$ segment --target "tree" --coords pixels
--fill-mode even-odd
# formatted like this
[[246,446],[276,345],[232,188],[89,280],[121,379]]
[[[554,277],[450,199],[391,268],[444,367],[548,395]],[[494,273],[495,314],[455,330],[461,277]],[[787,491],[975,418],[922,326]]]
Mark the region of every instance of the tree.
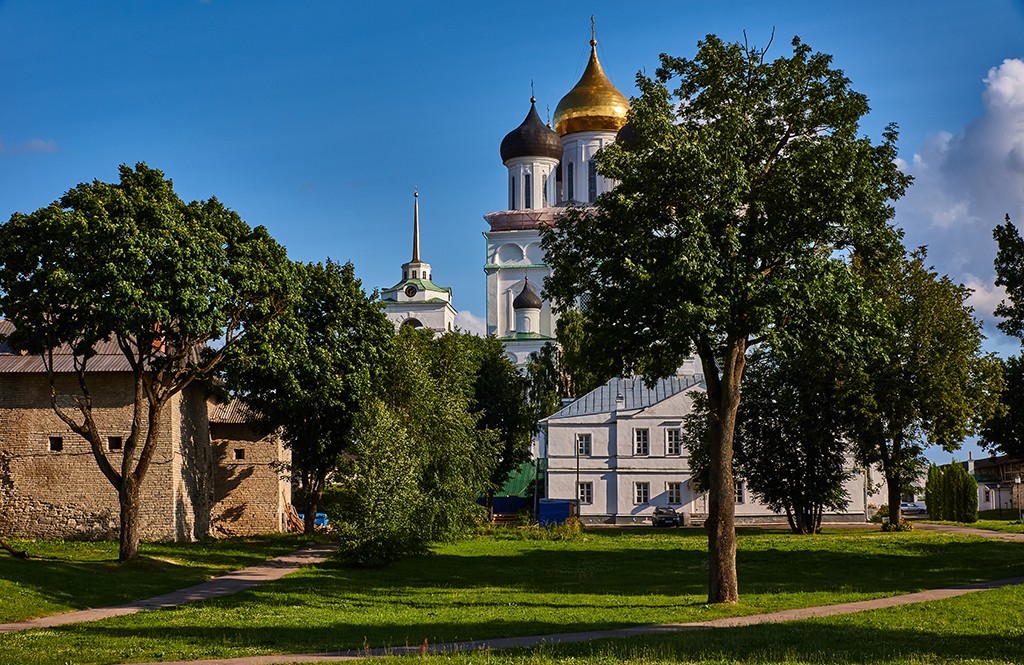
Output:
[[1019,458],[1024,457],[1024,404],[1021,400],[1024,395],[1024,362],[1020,356],[1011,356],[1002,360],[1002,370],[1005,386],[1000,395],[1000,411],[985,423],[981,433],[981,441],[992,452]]
[[365,401],[378,389],[393,346],[394,330],[374,297],[365,293],[351,263],[340,265],[328,259],[325,263],[295,264],[296,293],[286,314],[273,323],[252,332],[242,344],[236,346],[226,376],[233,392],[251,406],[258,419],[254,424],[265,432],[279,430],[292,453],[291,472],[297,483],[307,534],[313,531],[315,516],[330,474],[355,442],[355,419]]
[[738,601],[735,559],[733,440],[747,349],[783,329],[820,276],[854,249],[870,261],[895,254],[899,236],[888,223],[894,212],[889,202],[902,195],[910,179],[894,167],[896,130],[889,126],[880,145],[857,136],[859,118],[869,110],[865,97],[851,90],[844,73],[831,67],[831,58],[793,39],[793,54],[768,63],[765,49],[725,43],[711,34],[701,42],[694,60],[664,56],[654,78],[637,75],[640,97],[633,100],[629,121],[635,137],[606,147],[597,156],[599,174],[620,182],[612,192],[598,199],[594,208],[572,208],[544,235],[543,245],[553,270],[545,289],[561,311],[578,305],[591,325],[589,345],[595,357],[614,359],[617,372],[643,375],[651,380],[668,375],[696,352],[707,380],[711,452],[708,528],[710,603]]
[[[138,554],[141,500],[140,489],[157,448],[169,401],[189,384],[206,379],[241,340],[276,317],[289,294],[291,273],[284,249],[261,227],[252,229],[216,199],[184,204],[162,172],[140,163],[133,169],[122,164],[117,185],[97,181],[72,188],[59,200],[30,214],[15,213],[0,229],[0,312],[17,327],[10,337],[11,345],[42,356],[49,380],[52,407],[57,416],[88,443],[101,472],[118,492],[120,511],[120,561],[134,559]],[[121,453],[108,458],[93,412],[89,367],[97,343],[113,339],[132,369],[134,394],[132,424]],[[74,408],[60,407],[52,350],[65,345],[73,353],[78,391]]]
[[561,408],[562,400],[580,397],[599,387],[616,374],[612,365],[599,365],[587,345],[589,338],[587,334],[588,324],[585,318],[575,309],[563,311],[556,325],[556,342],[547,342],[538,352],[532,353],[527,366],[529,399],[538,420],[553,414]]
[[487,490],[499,451],[494,430],[479,429],[466,386],[473,387],[474,367],[471,357],[464,352],[459,335],[444,335],[435,340],[421,331],[403,328],[380,390],[367,400],[357,419],[355,445],[341,465],[339,476],[346,497],[345,528],[354,544],[352,557],[363,564],[382,564],[406,555],[424,552],[429,542],[449,540],[463,532],[478,512],[477,498]]
[[[999,329],[1008,335],[1024,340],[1024,251],[1024,241],[1007,214],[1004,224],[995,226],[993,234],[998,246],[997,254],[994,262],[997,275],[995,285],[1005,288],[1007,298],[995,308],[994,314],[1004,319],[997,324]],[[1002,412],[986,424],[982,437],[989,448],[1011,456],[1024,457],[1024,406],[1021,402],[1021,396],[1024,389],[1024,361],[1019,357],[1009,357],[1004,363],[1003,369],[1006,380],[1006,388],[1001,396]]]
[[527,380],[508,358],[500,341],[494,335],[483,338],[467,334],[457,336],[470,354],[474,368],[472,404],[471,410],[478,415],[477,429],[493,432],[498,450],[487,493],[489,499],[505,484],[510,474],[531,458],[532,436],[536,428],[536,419],[527,398]]
[[[749,489],[774,511],[785,513],[792,531],[799,534],[819,533],[824,510],[845,510],[849,499],[843,483],[851,477],[847,443],[844,437],[844,415],[839,398],[836,378],[829,367],[810,359],[809,354],[786,356],[773,349],[760,348],[751,355],[746,368],[743,403],[738,412],[735,435],[734,468],[737,476],[745,480]],[[691,453],[691,469],[695,469],[695,477],[707,479],[707,400],[700,400],[687,419],[686,444]]]
[[974,433],[997,411],[1002,382],[998,358],[981,352],[982,329],[967,301],[972,291],[926,266],[926,251],[922,247],[899,262],[898,270],[881,272],[865,269],[867,294],[879,314],[878,326],[867,334],[877,341],[872,352],[866,352],[842,369],[848,375],[850,408],[856,415],[850,434],[864,463],[880,463],[887,482],[890,524],[900,524],[900,496],[917,478],[924,464],[922,456],[924,447],[937,444],[949,452],[958,448],[964,438]]

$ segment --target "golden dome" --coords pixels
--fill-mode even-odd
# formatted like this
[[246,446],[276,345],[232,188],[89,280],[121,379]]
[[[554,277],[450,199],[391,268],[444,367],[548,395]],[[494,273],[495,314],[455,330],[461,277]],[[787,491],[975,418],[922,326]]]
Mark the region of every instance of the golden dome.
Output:
[[554,116],[555,130],[560,136],[583,131],[605,131],[616,132],[625,124],[629,105],[628,99],[614,87],[605,74],[596,54],[596,40],[592,39],[590,60],[582,76],[576,85],[561,99],[556,108]]

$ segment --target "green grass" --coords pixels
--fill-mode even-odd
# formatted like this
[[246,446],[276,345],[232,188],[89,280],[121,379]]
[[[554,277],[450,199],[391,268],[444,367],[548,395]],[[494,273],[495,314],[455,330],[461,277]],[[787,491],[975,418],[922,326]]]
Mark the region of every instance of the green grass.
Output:
[[503,539],[504,534],[438,547],[432,555],[401,562],[386,569],[361,569],[332,564],[309,569],[243,594],[175,609],[79,625],[0,636],[0,662],[114,662],[222,657],[271,653],[301,653],[436,642],[597,629],[652,623],[681,622],[878,597],[952,584],[1024,575],[1020,544],[928,532],[891,534],[862,530],[843,530],[815,537],[798,537],[779,532],[741,530],[738,560],[742,602],[734,606],[706,606],[706,541],[702,530],[645,530],[589,531],[585,540],[557,541]]
[[139,559],[126,564],[117,563],[117,543],[107,542],[11,541],[13,547],[27,551],[33,557],[28,560],[15,559],[0,550],[0,622],[9,622],[75,610],[111,605],[145,598],[196,584],[216,575],[241,568],[296,549],[304,542],[294,536],[214,540],[184,544],[162,543],[142,543]]
[[[924,520],[930,523],[954,525],[987,530],[1010,533],[1024,533],[1024,523],[1017,520],[1015,514],[1013,520],[1005,519],[997,519],[993,517],[982,518],[975,522],[968,523],[933,520]],[[997,511],[987,511],[985,512],[992,513]]]
[[[1024,587],[1017,586],[944,600],[837,617],[738,628],[692,631],[500,652],[479,652],[417,659],[423,665],[545,665],[557,663],[650,665],[659,663],[768,665],[776,663],[830,665],[865,663],[873,665],[911,665],[955,663],[1020,664],[1024,632]],[[381,665],[394,665],[409,661],[395,658],[383,661]]]

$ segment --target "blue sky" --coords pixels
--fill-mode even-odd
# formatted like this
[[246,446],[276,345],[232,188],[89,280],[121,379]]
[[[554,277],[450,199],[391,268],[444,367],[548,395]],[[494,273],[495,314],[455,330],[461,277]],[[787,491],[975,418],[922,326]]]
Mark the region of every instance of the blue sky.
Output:
[[[991,228],[1007,213],[1024,220],[1024,14],[1023,1],[702,2],[660,0],[580,3],[404,2],[381,3],[190,0],[166,1],[0,0],[0,218],[46,205],[80,181],[116,179],[117,164],[143,161],[166,172],[184,199],[218,197],[250,223],[266,225],[295,259],[352,261],[367,288],[390,286],[410,254],[412,190],[421,191],[422,253],[441,285],[452,286],[467,328],[484,313],[482,214],[505,207],[505,170],[497,153],[501,138],[526,115],[532,79],[542,117],[576,81],[587,59],[591,14],[596,15],[599,54],[611,80],[629,96],[637,70],[654,71],[660,51],[689,57],[706,33],[763,46],[775,32],[772,53],[785,54],[792,35],[831,55],[873,105],[862,131],[876,139],[888,121],[901,125],[901,160],[918,181],[897,212],[911,245],[928,244],[936,268],[975,288],[979,314],[988,315],[1000,294],[993,289]],[[991,348],[1016,353],[1017,342],[992,337]]]

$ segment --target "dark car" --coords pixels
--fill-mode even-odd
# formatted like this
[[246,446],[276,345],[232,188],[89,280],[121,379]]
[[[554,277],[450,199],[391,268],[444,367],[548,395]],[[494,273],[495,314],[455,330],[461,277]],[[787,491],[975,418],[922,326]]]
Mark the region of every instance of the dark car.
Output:
[[660,506],[655,508],[652,518],[652,523],[655,527],[678,526],[682,523],[680,515],[672,507],[664,506]]

